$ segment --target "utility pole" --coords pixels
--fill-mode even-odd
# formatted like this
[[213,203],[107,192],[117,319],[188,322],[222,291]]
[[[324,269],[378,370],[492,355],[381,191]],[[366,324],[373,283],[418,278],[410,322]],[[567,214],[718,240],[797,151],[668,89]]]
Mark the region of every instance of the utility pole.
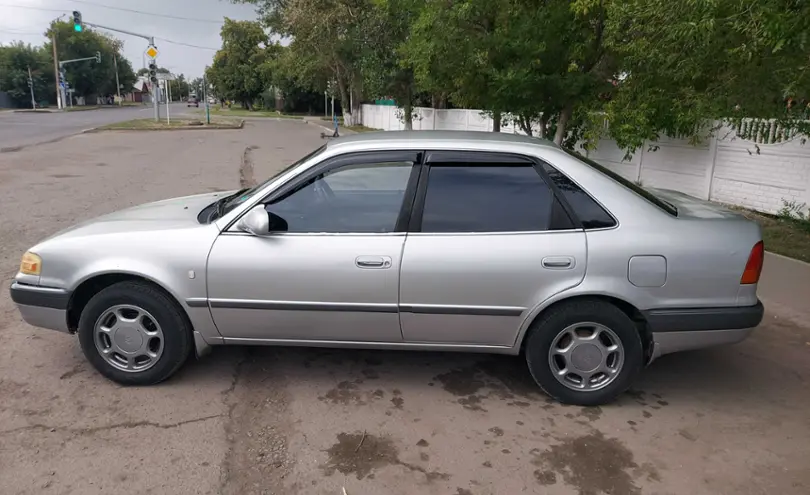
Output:
[[119,102],[119,106],[122,106],[123,103],[121,99],[120,86],[118,69],[117,64],[117,59],[115,51],[113,54],[114,65],[116,74],[116,85],[118,98]]
[[52,42],[54,66],[55,84],[57,100],[57,108],[61,110],[63,106],[62,94],[60,86],[59,68],[57,52],[56,35],[56,30],[54,27],[51,38]]
[[[210,126],[210,111],[207,94],[208,86],[205,71],[203,77],[203,95],[205,104],[206,114],[206,123]],[[207,71],[207,66],[206,69]]]
[[164,79],[164,83],[166,91],[166,105],[167,121],[167,125],[170,125],[171,121],[170,120],[170,108],[171,96],[170,79]]
[[32,109],[36,110],[36,102],[34,94],[34,89],[32,75],[30,65],[28,67],[28,83],[30,90],[31,95]]

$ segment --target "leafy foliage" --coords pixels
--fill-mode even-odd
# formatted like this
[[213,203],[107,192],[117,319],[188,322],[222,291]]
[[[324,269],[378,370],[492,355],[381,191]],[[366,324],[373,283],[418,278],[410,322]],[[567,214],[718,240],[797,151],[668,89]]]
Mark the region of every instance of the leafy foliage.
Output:
[[28,70],[30,66],[34,87],[34,91],[37,104],[43,100],[53,101],[54,89],[54,81],[53,66],[50,55],[41,47],[33,47],[29,44],[25,44],[20,41],[7,46],[0,46],[0,91],[6,91],[17,106],[22,107],[31,107],[31,96],[28,84]]
[[582,141],[591,143],[608,133],[629,153],[665,133],[698,141],[714,131],[707,122],[748,117],[782,119],[806,133],[810,83],[810,2],[799,0],[555,0],[287,0],[231,0],[257,5],[264,27],[291,42],[274,66],[276,81],[318,91],[334,80],[343,104],[353,100],[355,114],[362,98],[394,97],[408,126],[411,105],[422,98],[442,107],[448,103],[482,109],[496,118],[512,119],[526,134],[538,133],[568,147]]
[[247,109],[252,109],[254,100],[259,97],[269,84],[271,77],[272,57],[276,45],[270,43],[267,35],[257,21],[237,21],[226,18],[221,31],[223,46],[215,55],[213,64],[207,71],[206,75],[220,97],[240,101]]
[[[84,61],[65,65],[65,71],[67,80],[75,91],[75,96],[109,95],[116,94],[116,71],[113,56],[115,55],[118,68],[119,81],[124,92],[128,91],[137,79],[130,62],[120,53],[123,46],[121,41],[92,29],[85,29],[81,32],[74,32],[73,23],[54,21],[45,34],[50,39],[52,35],[56,34],[58,59],[61,61],[95,56],[97,51],[101,53],[101,62],[97,63],[93,60]],[[52,45],[49,40],[44,47],[45,53],[52,54]]]

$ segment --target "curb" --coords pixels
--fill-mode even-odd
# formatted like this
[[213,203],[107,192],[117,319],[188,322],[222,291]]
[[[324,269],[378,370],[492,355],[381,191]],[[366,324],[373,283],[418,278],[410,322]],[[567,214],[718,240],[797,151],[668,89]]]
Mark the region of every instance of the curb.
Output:
[[216,127],[194,126],[181,127],[170,129],[102,129],[99,127],[86,129],[63,136],[43,141],[15,146],[4,147],[0,148],[0,153],[6,153],[17,152],[29,147],[55,143],[77,135],[105,132],[124,131],[155,131],[178,130],[238,130],[243,128],[245,121],[241,119],[237,127]]
[[37,114],[48,114],[59,113],[59,111],[57,110],[43,109],[32,110],[34,109],[17,109],[10,112],[14,113],[18,113]]
[[779,254],[766,250],[766,253],[775,257],[780,258],[787,261],[792,261],[800,264],[806,266],[804,267],[810,268],[810,263],[800,260],[793,258],[792,258]]
[[[305,120],[306,123],[314,126],[324,130],[324,131],[329,134],[325,137],[330,137],[334,130],[333,126],[332,128],[326,127],[322,125],[311,120]],[[338,127],[339,136],[350,135],[356,134],[357,132],[346,129],[342,129]]]
[[107,129],[99,127],[84,130],[80,133],[119,132],[117,131],[134,132],[174,131],[210,130],[238,130],[243,128],[245,123],[244,118],[235,126],[223,126],[211,125],[207,126],[203,125],[199,126],[188,126],[162,129],[160,128],[155,129],[145,128],[119,128]]

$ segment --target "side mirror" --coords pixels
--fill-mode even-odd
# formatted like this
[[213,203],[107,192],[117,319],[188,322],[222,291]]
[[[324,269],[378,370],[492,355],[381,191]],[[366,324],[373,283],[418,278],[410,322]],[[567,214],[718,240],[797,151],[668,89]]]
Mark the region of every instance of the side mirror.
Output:
[[270,233],[270,227],[269,214],[265,209],[264,205],[258,205],[239,219],[236,226],[239,230],[258,236],[266,235]]

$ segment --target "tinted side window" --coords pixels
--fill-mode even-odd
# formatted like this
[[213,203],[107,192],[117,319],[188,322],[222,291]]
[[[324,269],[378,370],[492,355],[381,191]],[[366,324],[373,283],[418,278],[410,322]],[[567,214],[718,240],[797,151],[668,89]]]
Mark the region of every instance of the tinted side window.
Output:
[[442,164],[431,164],[428,180],[421,225],[421,232],[446,232],[450,233],[473,232],[543,231],[548,229],[551,219],[553,196],[549,188],[530,164],[509,165],[481,164]]
[[287,225],[286,232],[301,233],[385,233],[394,231],[414,164],[410,162],[390,162],[373,164],[349,165],[330,170],[314,178],[298,189],[266,206],[266,210],[284,220]]
[[589,229],[608,228],[616,225],[615,219],[606,211],[590,196],[565,175],[544,162],[544,170],[572,208],[575,214],[581,221],[585,229]]

